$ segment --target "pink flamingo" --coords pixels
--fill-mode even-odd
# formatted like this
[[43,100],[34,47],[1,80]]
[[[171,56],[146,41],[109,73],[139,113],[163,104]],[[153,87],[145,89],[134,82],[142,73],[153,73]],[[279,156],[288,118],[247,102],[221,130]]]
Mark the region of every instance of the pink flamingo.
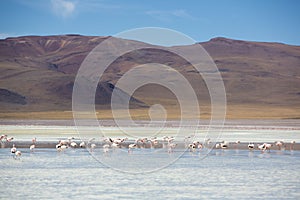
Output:
[[21,153],[21,151],[16,151],[15,154],[15,159],[20,159]]
[[292,140],[291,142],[290,149],[291,151],[294,150],[294,146],[296,142],[294,141],[296,140]]
[[134,144],[129,144],[128,149],[128,153],[131,153],[133,149],[136,149],[137,148],[137,144],[133,143]]
[[0,136],[0,140],[2,143],[5,139],[6,142],[7,138],[7,135],[3,134]]
[[29,148],[31,152],[33,152],[35,148],[36,138],[34,138],[36,137],[32,138],[32,146],[31,144]]
[[7,143],[8,142],[10,142],[15,138],[11,137],[10,138],[6,138]]
[[264,151],[267,150],[269,150],[270,153],[270,150],[273,145],[268,143],[265,143],[265,146]]
[[32,146],[31,144],[29,148],[31,152],[33,152],[35,148],[35,144],[32,144]]
[[274,145],[278,146],[278,150],[283,150],[284,144],[284,142],[282,141],[278,141],[274,143],[276,144]]

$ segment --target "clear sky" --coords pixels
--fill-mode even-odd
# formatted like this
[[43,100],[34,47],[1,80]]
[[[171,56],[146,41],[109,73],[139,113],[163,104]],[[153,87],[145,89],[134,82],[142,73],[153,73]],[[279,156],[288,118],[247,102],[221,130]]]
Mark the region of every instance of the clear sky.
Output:
[[46,35],[69,34],[96,35],[104,36],[111,35],[130,29],[144,27],[160,27],[173,29],[183,33],[191,37],[197,41],[206,41],[217,36],[254,41],[263,41],[278,42],[296,45],[300,45],[300,0],[183,0],[179,1],[173,0],[153,0],[149,1],[137,0],[27,0],[0,0],[0,38],[4,38],[12,36],[29,35]]

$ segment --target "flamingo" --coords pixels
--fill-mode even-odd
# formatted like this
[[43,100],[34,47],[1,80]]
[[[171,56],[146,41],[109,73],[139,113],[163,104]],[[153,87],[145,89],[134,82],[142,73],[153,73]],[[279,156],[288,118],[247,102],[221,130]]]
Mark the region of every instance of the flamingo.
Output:
[[273,145],[268,143],[265,143],[265,146],[264,151],[267,150],[269,150],[270,153],[270,150]]
[[2,134],[0,137],[0,141],[3,142],[5,140],[7,140],[7,135],[6,134]]
[[159,144],[159,143],[156,137],[152,138],[150,140],[150,147],[153,148]]
[[13,146],[11,149],[11,153],[16,153],[17,150],[14,143]]
[[19,159],[21,155],[21,151],[16,151],[15,154],[15,159]]
[[132,152],[132,148],[133,149],[137,148],[137,144],[133,143],[134,144],[129,144],[128,149],[128,153]]
[[175,140],[174,139],[173,137],[169,137],[165,140],[169,143],[171,143]]
[[197,147],[197,148],[201,150],[203,148],[203,144],[201,143],[199,143]]
[[63,152],[65,150],[69,147],[66,145],[61,145],[60,148]]
[[173,136],[169,137],[170,136],[165,136],[161,139],[163,139],[163,141],[167,142],[167,146],[164,142],[163,144],[163,148],[166,148],[164,147],[168,148],[168,152],[171,153],[176,146],[177,145],[173,143],[174,139],[174,138]]
[[113,143],[112,142],[111,147],[116,148],[120,148],[121,147],[120,144],[116,143]]
[[10,142],[15,138],[11,137],[10,138],[6,138],[7,143],[8,142]]
[[260,150],[264,151],[265,147],[265,145],[266,143],[262,144],[257,146],[259,150]]
[[88,141],[87,146],[91,145],[90,146],[92,152],[93,150],[96,146],[96,144],[95,143],[91,143],[95,141],[95,138],[90,138]]
[[189,144],[188,146],[190,150],[190,152],[194,152],[196,148],[196,145],[194,144]]
[[114,142],[113,141],[111,138],[105,138],[103,141],[110,144]]
[[177,145],[178,144],[172,143],[168,143],[168,153],[174,152],[173,151],[173,150]]
[[58,151],[60,152],[65,150],[69,147],[68,146],[64,144],[63,145],[60,141],[59,144],[56,145],[57,152]]
[[269,150],[270,153],[270,149],[272,146],[272,144],[266,143],[261,144],[263,145],[258,145],[258,148],[264,152],[264,151]]
[[32,146],[31,144],[29,148],[31,152],[33,152],[35,148],[36,138],[34,138],[36,137],[32,138]]
[[32,144],[32,146],[31,144],[29,148],[31,152],[33,152],[35,148],[35,144]]
[[114,138],[113,143],[120,144],[121,144],[123,140],[119,138],[116,139],[115,140]]
[[249,143],[248,145],[248,149],[251,150],[255,149],[254,148],[254,143]]
[[217,143],[215,147],[216,148],[218,149],[219,148],[225,149],[228,148],[228,142],[224,141],[220,142],[222,143]]
[[69,140],[61,140],[58,142],[62,145],[69,145]]
[[144,148],[146,144],[147,138],[137,138],[134,143],[140,146],[140,148]]
[[105,153],[109,152],[109,149],[110,145],[108,144],[104,144],[103,147],[103,152]]
[[121,138],[113,139],[109,138],[108,140],[112,143],[119,144],[120,145],[127,140],[128,140],[127,136],[126,138]]
[[82,141],[79,146],[81,147],[79,148],[85,148],[86,146],[85,142],[83,141]]
[[222,149],[224,149],[228,148],[229,145],[228,142],[224,141],[220,144]]
[[72,148],[76,148],[78,146],[76,142],[71,142],[70,145]]
[[294,148],[294,144],[297,142],[294,140],[291,141],[290,150],[292,151]]
[[92,150],[96,148],[96,144],[92,143],[91,146],[91,151],[94,151]]
[[57,150],[61,148],[61,144],[59,142],[56,146],[56,148]]
[[284,144],[284,142],[282,140],[280,141],[275,142],[275,145],[278,146],[278,150],[283,150]]
[[202,149],[203,147],[202,143],[201,143],[198,141],[194,141],[194,142],[188,145],[188,147],[191,149],[189,150],[194,152],[198,147],[198,149]]

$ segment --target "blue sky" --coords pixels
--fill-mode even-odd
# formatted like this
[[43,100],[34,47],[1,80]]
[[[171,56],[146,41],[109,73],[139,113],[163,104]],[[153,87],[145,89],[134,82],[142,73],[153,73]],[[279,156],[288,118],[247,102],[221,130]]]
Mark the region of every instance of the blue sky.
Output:
[[6,0],[0,2],[0,39],[11,36],[30,35],[49,35],[66,34],[99,35],[103,36],[116,34],[129,29],[144,27],[160,27],[173,29],[183,33],[191,37],[197,41],[206,41],[217,36],[254,41],[280,42],[288,44],[300,45],[300,1],[296,0],[195,0],[188,1],[162,0],[143,1],[141,0],[109,0]]

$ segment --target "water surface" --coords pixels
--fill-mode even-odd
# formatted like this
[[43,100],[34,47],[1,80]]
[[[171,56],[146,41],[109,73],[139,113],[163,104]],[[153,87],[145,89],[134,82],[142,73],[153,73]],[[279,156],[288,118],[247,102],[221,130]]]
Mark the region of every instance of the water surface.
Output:
[[[300,199],[300,151],[286,151],[273,150],[269,152],[229,149],[225,150],[217,149],[213,150],[207,149],[193,153],[177,148],[174,153],[169,153],[165,150],[158,151],[151,149],[134,149],[132,153],[128,153],[126,149],[111,150],[105,155],[100,147],[92,152],[86,149],[68,149],[63,152],[59,152],[55,149],[37,148],[34,152],[30,152],[28,148],[21,149],[22,155],[20,159],[14,159],[9,148],[1,148],[0,153],[0,171],[1,175],[0,188],[0,199],[153,199]],[[300,142],[300,125],[299,120],[272,121],[266,120],[259,121],[245,120],[241,121],[227,121],[224,129],[220,132],[211,133],[207,136],[207,123],[200,124],[196,137],[200,139],[210,136],[219,140],[249,142],[273,142],[277,140],[292,141]],[[34,136],[39,141],[56,141],[72,136],[85,139],[96,136],[99,140],[99,135],[93,127],[86,127],[86,133],[79,135],[72,121],[2,121],[0,123],[1,132],[13,136],[15,141],[30,141]],[[113,137],[121,137],[125,135],[110,121],[102,121],[102,129],[106,135]],[[138,127],[128,127],[134,136],[142,133],[149,136],[153,131],[152,127],[147,127],[147,122],[140,122]],[[169,121],[160,136],[174,134],[179,123]],[[143,173],[135,174],[132,172],[142,172],[163,162],[163,166],[151,173]],[[176,138],[180,141],[185,138]],[[185,127],[188,133],[189,127]],[[144,158],[145,162],[141,162]]]
[[[1,180],[0,185],[1,199],[51,199],[55,198],[72,199],[80,199],[84,198],[95,199],[114,199],[118,198],[129,199],[177,199],[242,199],[255,198],[278,199],[300,199],[300,172],[299,174],[300,151],[274,151],[262,153],[258,151],[251,152],[247,150],[212,150],[205,159],[200,159],[201,152],[190,153],[186,152],[175,162],[167,167],[152,173],[133,174],[117,171],[102,164],[93,158],[86,149],[68,149],[64,152],[58,152],[54,149],[38,149],[32,154],[26,149],[21,149],[23,154],[20,160],[15,160],[10,154],[9,149],[0,149],[0,158]],[[149,159],[159,160],[160,154],[149,154]],[[124,159],[134,154],[138,155],[141,150],[137,149],[131,154],[124,154]],[[110,152],[108,156],[115,156],[118,152]]]

